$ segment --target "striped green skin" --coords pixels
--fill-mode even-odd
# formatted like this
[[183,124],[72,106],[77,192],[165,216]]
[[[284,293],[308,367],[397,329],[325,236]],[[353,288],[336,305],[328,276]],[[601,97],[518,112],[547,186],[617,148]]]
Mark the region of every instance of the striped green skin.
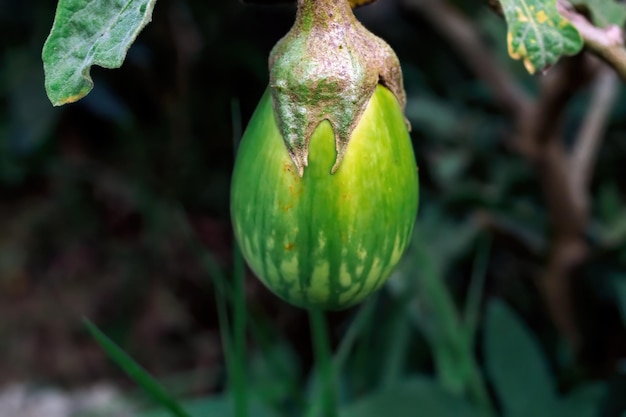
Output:
[[414,154],[402,112],[394,95],[384,87],[378,86],[350,140],[346,154],[335,174],[329,174],[336,158],[334,134],[328,120],[319,124],[310,141],[308,164],[300,178],[283,142],[275,121],[269,91],[263,96],[246,130],[238,151],[231,186],[231,213],[235,234],[247,263],[268,288],[285,300],[300,307],[336,310],[346,308],[359,302],[383,285],[408,245],[414,224],[418,205],[418,178]]

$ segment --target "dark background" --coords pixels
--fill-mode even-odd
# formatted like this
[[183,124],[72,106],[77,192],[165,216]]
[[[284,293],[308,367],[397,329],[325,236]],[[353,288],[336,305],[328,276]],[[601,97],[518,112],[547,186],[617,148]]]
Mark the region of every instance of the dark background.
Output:
[[[108,378],[125,387],[131,385],[85,332],[80,319],[87,315],[151,372],[160,377],[195,370],[210,375],[188,388],[191,395],[221,389],[224,370],[211,274],[203,265],[198,249],[214,257],[227,274],[232,270],[232,241],[229,219],[229,180],[233,164],[233,147],[268,82],[267,57],[272,46],[290,27],[296,9],[290,5],[268,6],[248,5],[232,0],[158,0],[151,22],[132,46],[121,70],[92,69],[95,90],[75,104],[54,109],[45,96],[41,49],[53,22],[56,1],[45,0],[17,1],[1,0],[0,11],[0,387],[14,381],[33,381],[71,388]],[[555,305],[543,281],[557,247],[549,196],[558,198],[559,189],[543,187],[549,169],[514,146],[521,118],[511,113],[448,38],[437,25],[405,3],[383,0],[356,11],[363,24],[394,47],[402,63],[409,101],[407,111],[420,173],[420,211],[416,231],[446,267],[444,278],[456,303],[462,304],[469,284],[477,245],[489,241],[485,299],[502,298],[516,310],[538,338],[563,389],[585,380],[613,380],[626,353],[626,341],[616,287],[626,281],[626,97],[622,83],[618,82],[589,188],[590,211],[581,233],[573,232],[586,252],[564,276],[566,304]],[[462,17],[475,26],[499,69],[510,72],[518,85],[532,96],[539,94],[541,76],[528,76],[522,65],[506,56],[506,23],[479,0],[457,2]],[[265,309],[276,331],[293,344],[302,368],[310,367],[312,355],[305,314],[272,296],[250,275],[246,282],[247,304]],[[580,82],[558,121],[564,149],[571,149],[588,109],[596,68],[587,76],[582,60],[570,59]],[[413,370],[432,371],[431,357],[418,333],[413,335]],[[355,310],[328,315],[336,344]],[[383,290],[381,315],[395,300]]]

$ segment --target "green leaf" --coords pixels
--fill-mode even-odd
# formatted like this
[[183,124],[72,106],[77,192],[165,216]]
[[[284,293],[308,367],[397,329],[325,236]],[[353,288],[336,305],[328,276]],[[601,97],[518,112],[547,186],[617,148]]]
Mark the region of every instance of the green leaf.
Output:
[[593,23],[597,26],[605,28],[611,25],[623,26],[626,21],[626,5],[619,3],[614,0],[576,0],[571,2],[577,6],[585,6],[590,12]]
[[530,74],[540,71],[554,64],[562,55],[573,55],[579,52],[583,46],[583,40],[575,27],[559,14],[556,5],[556,0],[500,0],[508,27],[507,40],[509,55],[515,60],[521,59]]
[[42,56],[44,66],[46,91],[51,102],[56,106],[74,102],[85,96],[94,86],[89,72],[92,64],[107,68],[120,68],[129,48],[145,25],[150,22],[153,8],[156,0],[108,0],[104,1],[84,0],[59,0],[52,29],[43,49]]
[[508,306],[498,301],[493,301],[488,306],[486,315],[485,346],[485,355],[487,372],[496,391],[506,416],[510,417],[541,416],[552,416],[556,415],[557,400],[554,382],[540,348],[530,332]]
[[431,417],[476,417],[480,416],[479,412],[462,399],[448,392],[433,380],[423,377],[416,377],[402,382],[385,390],[375,393],[340,410],[340,417],[379,417],[383,416],[404,417],[426,416]]
[[135,382],[141,386],[144,390],[156,403],[161,405],[164,409],[168,410],[171,416],[180,417],[191,417],[172,396],[150,375],[118,346],[102,332],[90,321],[85,318],[84,323],[88,330],[113,361],[115,361]]

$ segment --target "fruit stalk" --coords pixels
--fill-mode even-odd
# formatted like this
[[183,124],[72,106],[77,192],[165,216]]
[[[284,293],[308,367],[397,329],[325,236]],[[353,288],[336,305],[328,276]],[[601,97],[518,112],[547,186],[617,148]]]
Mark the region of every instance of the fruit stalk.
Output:
[[358,123],[376,87],[380,83],[392,91],[404,110],[405,98],[399,61],[391,47],[360,24],[353,13],[348,0],[298,0],[298,9],[295,23],[287,35],[279,41],[271,52],[269,61],[271,93],[279,129],[291,158],[301,177],[308,162],[308,149],[311,135],[321,121],[328,120],[334,130],[337,156],[331,172],[335,173],[344,157],[351,135]]

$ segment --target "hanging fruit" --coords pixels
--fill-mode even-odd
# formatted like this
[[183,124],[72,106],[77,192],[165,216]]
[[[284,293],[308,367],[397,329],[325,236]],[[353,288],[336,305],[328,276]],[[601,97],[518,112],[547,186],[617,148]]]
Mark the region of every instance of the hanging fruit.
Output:
[[356,19],[347,0],[299,0],[296,21],[292,29],[274,48],[270,57],[270,87],[261,100],[247,128],[239,148],[232,179],[231,210],[235,234],[247,262],[256,275],[276,294],[290,303],[307,308],[342,309],[357,303],[382,286],[408,246],[414,225],[418,201],[418,178],[414,155],[403,112],[405,98],[398,59],[388,45],[365,29]]

